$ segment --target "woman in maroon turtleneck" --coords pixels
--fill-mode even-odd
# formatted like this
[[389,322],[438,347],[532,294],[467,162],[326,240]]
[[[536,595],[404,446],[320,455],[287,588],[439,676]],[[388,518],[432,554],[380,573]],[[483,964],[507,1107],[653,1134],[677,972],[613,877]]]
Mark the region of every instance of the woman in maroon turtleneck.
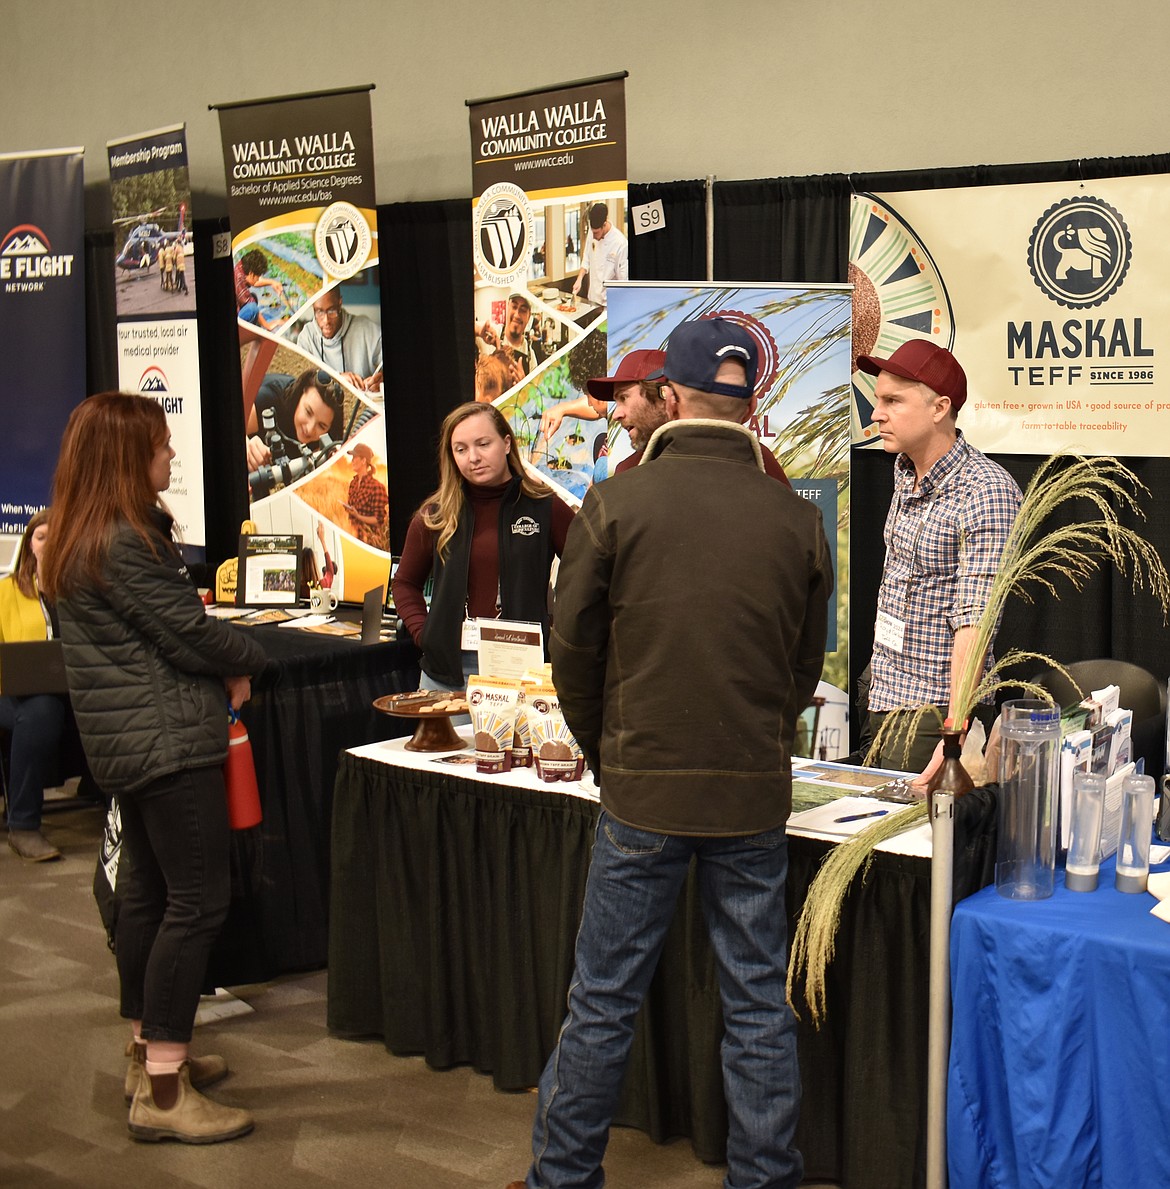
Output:
[[[553,556],[560,555],[574,511],[542,483],[526,474],[507,421],[494,405],[471,402],[452,411],[444,421],[439,441],[439,489],[426,499],[412,519],[392,587],[396,608],[422,653],[423,688],[462,689],[477,667],[476,653],[464,633],[464,623],[483,617],[539,622],[548,629],[548,584]],[[424,597],[424,585],[434,575],[430,609]]]

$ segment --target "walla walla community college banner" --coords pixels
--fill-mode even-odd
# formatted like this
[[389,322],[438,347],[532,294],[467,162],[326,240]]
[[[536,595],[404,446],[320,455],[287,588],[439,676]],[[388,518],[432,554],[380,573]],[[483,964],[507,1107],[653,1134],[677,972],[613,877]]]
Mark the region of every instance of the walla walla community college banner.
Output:
[[0,405],[6,426],[0,437],[0,533],[20,533],[34,513],[47,505],[62,433],[70,412],[85,396],[85,315],[83,261],[83,149],[74,149],[0,156],[0,359]]
[[[926,338],[952,349],[968,374],[968,396],[959,423],[976,446],[993,453],[1047,454],[1061,450],[1124,456],[1170,456],[1170,372],[1163,360],[1170,347],[1163,310],[1170,255],[1164,215],[1170,196],[1170,180],[1156,175],[1064,183],[982,187],[854,196],[851,215],[850,278],[855,284],[854,355],[872,353],[885,357],[907,338]],[[873,378],[854,371],[855,442],[876,440],[871,424]]]
[[[606,314],[609,283],[628,279],[626,224],[627,197],[624,75],[519,95],[469,102],[472,153],[476,371],[474,399],[496,403],[509,420],[524,459],[573,503],[578,503],[594,476],[596,434],[585,435],[576,417],[549,417],[552,407],[585,400],[587,378],[606,374]],[[589,421],[598,415],[582,404]]]
[[166,414],[176,455],[172,467],[172,481],[164,499],[176,519],[187,555],[201,561],[205,542],[202,429],[191,204],[185,127],[181,125],[107,143],[116,253],[114,264],[120,388],[159,401]]
[[360,602],[365,592],[388,581],[390,557],[378,240],[369,88],[220,107],[237,305],[251,516],[264,534],[299,535],[312,554],[319,580],[346,600]]

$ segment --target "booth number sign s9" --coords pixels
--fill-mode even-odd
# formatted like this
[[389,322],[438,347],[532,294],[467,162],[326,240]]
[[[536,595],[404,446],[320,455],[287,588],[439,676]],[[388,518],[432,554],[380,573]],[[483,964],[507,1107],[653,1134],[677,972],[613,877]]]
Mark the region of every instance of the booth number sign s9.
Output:
[[630,213],[633,235],[639,235],[665,228],[665,217],[661,200],[655,200],[652,202],[631,208]]

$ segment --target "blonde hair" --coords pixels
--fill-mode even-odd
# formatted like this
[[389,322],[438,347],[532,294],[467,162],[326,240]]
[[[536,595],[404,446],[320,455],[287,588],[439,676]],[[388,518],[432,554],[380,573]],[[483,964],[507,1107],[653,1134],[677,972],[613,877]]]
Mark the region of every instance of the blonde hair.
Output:
[[523,466],[515,436],[503,415],[495,405],[473,401],[460,405],[446,416],[441,426],[438,455],[439,488],[423,501],[419,511],[424,526],[436,535],[436,546],[440,559],[445,561],[449,543],[456,531],[465,501],[463,478],[454,460],[451,444],[453,434],[458,425],[474,416],[487,416],[501,439],[509,438],[508,462],[510,473],[519,478],[522,491],[531,498],[546,498],[552,494],[551,489],[529,475]]

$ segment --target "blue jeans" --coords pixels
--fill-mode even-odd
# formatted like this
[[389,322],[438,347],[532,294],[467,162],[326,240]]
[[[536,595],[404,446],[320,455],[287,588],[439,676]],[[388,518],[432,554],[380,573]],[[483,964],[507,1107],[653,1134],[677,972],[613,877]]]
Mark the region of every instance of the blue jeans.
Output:
[[143,1039],[189,1043],[210,951],[231,906],[230,835],[222,768],[208,767],[181,771],[154,781],[141,790],[119,796],[123,837],[122,863],[128,864],[129,880],[123,891],[116,927],[115,950],[121,990],[121,1016],[141,1020]]
[[784,894],[788,848],[783,828],[747,837],[705,838],[655,834],[632,828],[602,812],[588,877],[566,1017],[555,1049],[542,1074],[533,1133],[533,1161],[526,1182],[529,1189],[597,1189],[605,1183],[601,1165],[633,1035],[635,1019],[654,972],[693,855],[696,859],[701,904],[715,955],[726,1029],[721,1052],[729,1120],[727,1189],[790,1189],[801,1182],[804,1162],[792,1143],[799,1110],[800,1091],[795,1020],[784,996],[787,940]]
[[11,733],[8,803],[8,826],[10,830],[40,830],[44,788],[57,767],[65,715],[65,703],[61,697],[49,694],[24,697],[0,696],[0,725]]

